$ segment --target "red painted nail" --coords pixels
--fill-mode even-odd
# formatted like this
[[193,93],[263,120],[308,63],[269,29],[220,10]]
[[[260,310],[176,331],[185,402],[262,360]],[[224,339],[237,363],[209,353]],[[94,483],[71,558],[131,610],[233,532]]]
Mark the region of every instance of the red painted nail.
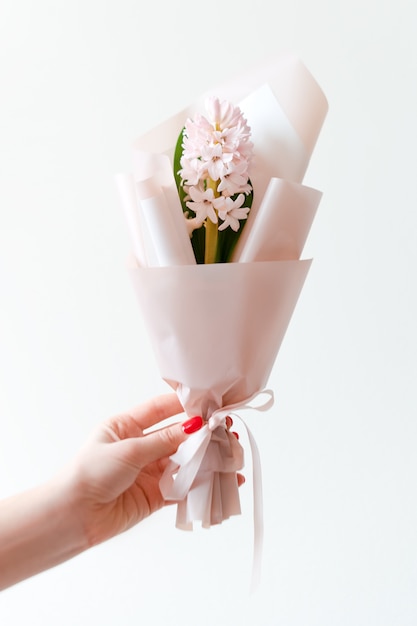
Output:
[[200,416],[195,416],[184,422],[182,426],[183,430],[186,434],[191,434],[197,431],[202,427],[204,422],[202,417]]
[[233,431],[232,430],[232,434],[237,438],[235,439],[239,439],[239,434],[237,432]]
[[226,416],[226,426],[229,430],[231,428],[233,424],[233,420],[230,416]]

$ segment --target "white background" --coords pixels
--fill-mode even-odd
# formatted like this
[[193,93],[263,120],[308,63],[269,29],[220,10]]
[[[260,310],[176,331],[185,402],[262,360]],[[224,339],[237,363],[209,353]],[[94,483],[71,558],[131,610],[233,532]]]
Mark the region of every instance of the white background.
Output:
[[270,379],[277,401],[270,413],[249,415],[248,421],[260,448],[264,475],[265,521],[264,569],[260,589],[249,596],[252,536],[250,479],[241,490],[243,515],[211,530],[184,533],[174,528],[175,509],[166,509],[125,534],[0,594],[0,621],[4,626],[149,625],[413,626],[417,623],[416,378],[415,286],[416,244],[417,46],[413,0],[281,1],[212,0],[208,4],[191,1],[0,0],[0,498],[50,478],[77,450],[96,423],[168,388],[159,377],[124,262],[131,246],[113,179],[114,173],[129,170],[132,140],[187,104],[209,88],[271,54],[288,51],[299,55],[326,93],[330,109],[304,182],[325,192],[304,253],[315,258]]

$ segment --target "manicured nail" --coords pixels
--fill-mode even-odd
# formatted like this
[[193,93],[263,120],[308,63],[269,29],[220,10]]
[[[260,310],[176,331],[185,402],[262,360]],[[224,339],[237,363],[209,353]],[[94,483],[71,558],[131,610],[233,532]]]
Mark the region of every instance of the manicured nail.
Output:
[[194,416],[182,424],[183,431],[187,434],[191,434],[197,431],[202,427],[204,422],[202,417],[200,416]]
[[233,424],[233,420],[230,416],[226,416],[226,425],[227,429],[230,429]]
[[239,439],[239,434],[237,432],[233,431],[232,430],[232,434],[236,437],[234,438]]

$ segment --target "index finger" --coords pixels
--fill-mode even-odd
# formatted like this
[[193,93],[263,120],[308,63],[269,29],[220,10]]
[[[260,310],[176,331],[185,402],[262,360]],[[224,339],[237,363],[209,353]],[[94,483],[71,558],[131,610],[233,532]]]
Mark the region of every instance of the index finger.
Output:
[[137,424],[142,430],[144,430],[170,417],[185,412],[176,394],[174,393],[167,393],[151,398],[129,411],[129,415]]

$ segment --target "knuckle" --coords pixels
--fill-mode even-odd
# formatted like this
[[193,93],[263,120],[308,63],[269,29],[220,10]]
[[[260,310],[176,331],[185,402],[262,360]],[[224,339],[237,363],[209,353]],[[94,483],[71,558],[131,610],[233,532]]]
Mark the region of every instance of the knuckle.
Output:
[[181,440],[180,437],[180,432],[178,428],[173,426],[170,426],[160,431],[161,440],[164,445],[167,449],[171,449],[173,450],[177,448]]

